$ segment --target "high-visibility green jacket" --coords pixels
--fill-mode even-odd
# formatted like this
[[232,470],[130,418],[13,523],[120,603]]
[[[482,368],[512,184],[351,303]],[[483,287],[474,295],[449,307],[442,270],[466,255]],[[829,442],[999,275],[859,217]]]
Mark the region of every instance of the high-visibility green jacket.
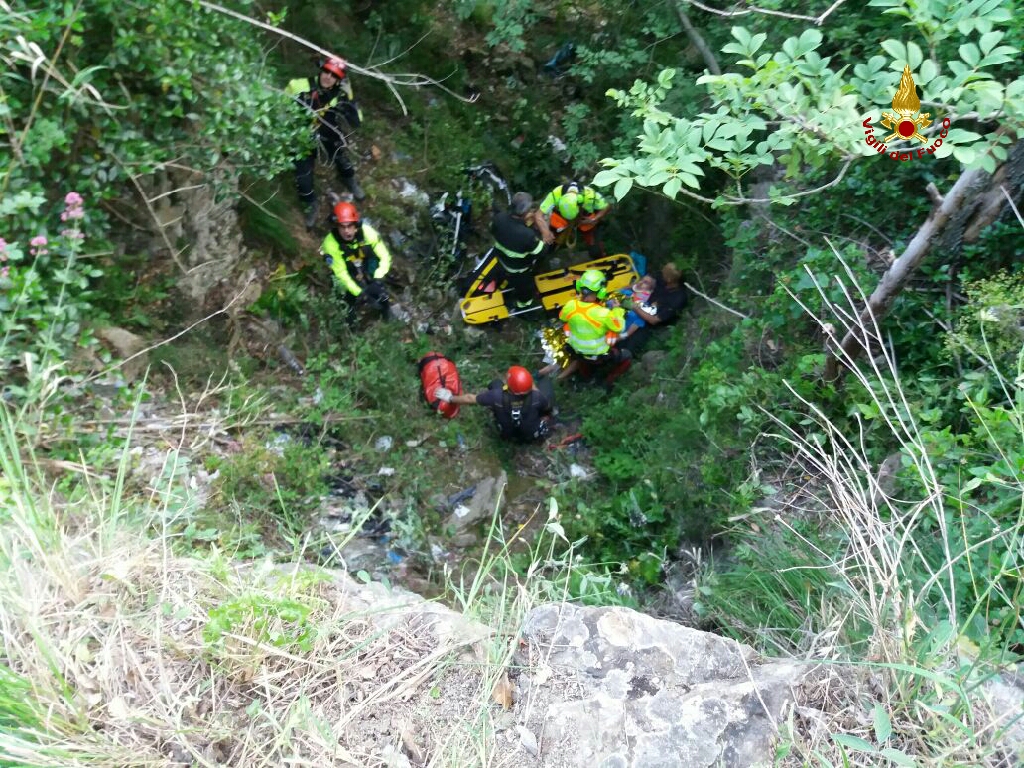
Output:
[[391,269],[391,256],[385,244],[375,229],[367,224],[361,224],[353,241],[346,241],[333,229],[323,240],[320,251],[327,260],[337,281],[352,296],[362,295],[364,285],[372,279],[377,280],[382,279]]
[[568,343],[575,351],[584,356],[591,357],[603,355],[611,348],[605,334],[618,334],[625,329],[625,310],[620,307],[609,309],[602,304],[593,302],[587,302],[580,299],[572,299],[564,305],[558,317],[568,325]]
[[586,215],[591,215],[608,207],[609,203],[600,193],[588,186],[569,184],[564,184],[551,191],[539,205],[539,209],[544,216],[549,217],[552,212],[556,210],[566,221],[573,221],[582,213]]

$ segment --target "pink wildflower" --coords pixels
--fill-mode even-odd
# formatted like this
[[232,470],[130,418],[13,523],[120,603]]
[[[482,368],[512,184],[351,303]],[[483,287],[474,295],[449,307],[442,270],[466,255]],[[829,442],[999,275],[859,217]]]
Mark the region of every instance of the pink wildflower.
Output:
[[0,279],[7,278],[9,274],[9,266],[5,266],[0,269]]
[[69,192],[65,197],[65,209],[61,216],[62,221],[81,219],[84,217],[83,200],[82,196],[76,192]]
[[42,235],[38,235],[29,242],[31,247],[30,251],[31,255],[37,256],[41,256],[48,253],[48,249],[45,247],[48,242],[46,237]]

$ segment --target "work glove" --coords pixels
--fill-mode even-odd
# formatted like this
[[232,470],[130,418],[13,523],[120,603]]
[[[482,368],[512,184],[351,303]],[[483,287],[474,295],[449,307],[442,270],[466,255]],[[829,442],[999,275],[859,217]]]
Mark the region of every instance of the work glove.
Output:
[[442,387],[437,389],[436,389],[434,394],[435,398],[441,401],[446,403],[450,403],[454,394],[447,388]]

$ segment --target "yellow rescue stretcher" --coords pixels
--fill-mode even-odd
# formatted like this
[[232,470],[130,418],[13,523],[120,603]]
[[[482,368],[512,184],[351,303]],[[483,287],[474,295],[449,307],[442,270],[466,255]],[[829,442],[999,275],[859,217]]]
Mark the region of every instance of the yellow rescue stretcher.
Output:
[[535,276],[534,282],[542,304],[520,310],[510,311],[504,300],[504,276],[496,257],[492,255],[484,261],[473,280],[465,297],[458,303],[464,321],[468,324],[480,324],[502,320],[512,316],[542,308],[549,311],[559,309],[575,296],[575,282],[586,270],[597,269],[605,274],[609,293],[631,286],[639,278],[632,260],[628,254],[615,254]]

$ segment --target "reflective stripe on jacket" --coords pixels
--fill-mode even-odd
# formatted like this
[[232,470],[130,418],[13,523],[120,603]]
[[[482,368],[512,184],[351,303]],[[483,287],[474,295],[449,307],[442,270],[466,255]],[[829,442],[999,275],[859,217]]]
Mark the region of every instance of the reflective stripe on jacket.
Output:
[[494,246],[505,258],[499,257],[499,261],[508,272],[515,273],[525,272],[531,269],[533,265],[533,257],[541,253],[544,247],[544,241],[538,240],[536,246],[528,253],[518,253],[510,249],[505,247],[500,243],[495,241]]
[[321,254],[330,259],[329,263],[335,277],[348,293],[354,296],[360,296],[364,290],[360,283],[373,279],[380,280],[389,272],[391,265],[391,256],[386,246],[375,229],[367,224],[362,224],[357,230],[355,238],[347,243],[332,231],[323,240],[320,250]]
[[607,353],[610,347],[606,339],[606,333],[618,334],[625,329],[624,310],[620,307],[609,309],[602,304],[572,299],[562,309],[558,318],[566,323],[568,328],[568,342],[575,351],[584,356],[598,356]]

